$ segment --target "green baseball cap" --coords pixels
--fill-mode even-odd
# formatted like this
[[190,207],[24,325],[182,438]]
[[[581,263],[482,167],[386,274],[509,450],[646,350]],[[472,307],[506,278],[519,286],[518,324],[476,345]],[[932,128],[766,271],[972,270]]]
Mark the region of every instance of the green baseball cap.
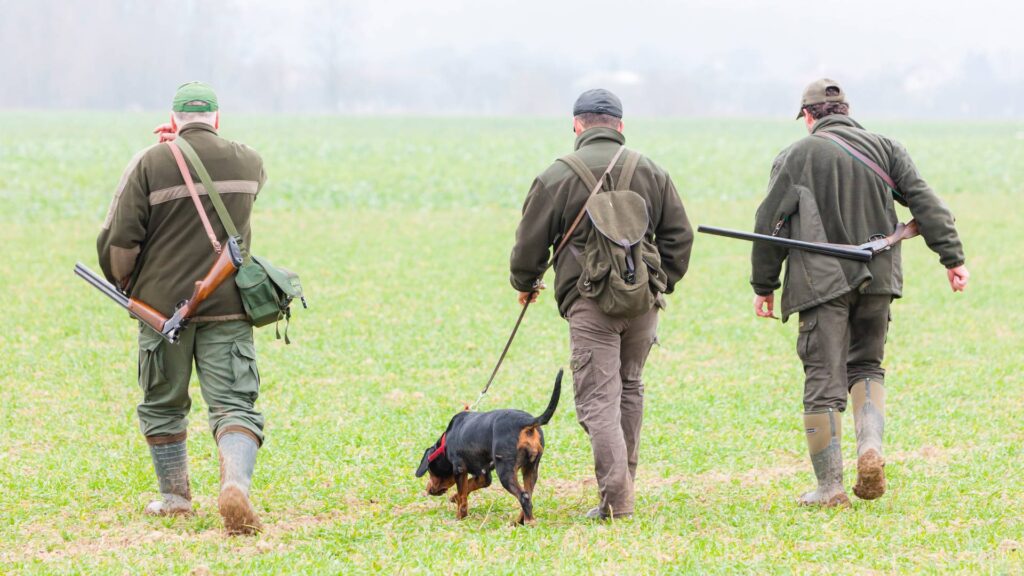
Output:
[[217,111],[219,108],[217,97],[213,89],[208,84],[198,81],[194,81],[183,84],[179,86],[175,94],[172,104],[172,110],[176,112],[210,112]]
[[801,106],[796,118],[799,119],[803,116],[804,109],[808,106],[828,102],[846,102],[845,93],[836,81],[828,78],[823,78],[810,83],[805,89],[802,96]]

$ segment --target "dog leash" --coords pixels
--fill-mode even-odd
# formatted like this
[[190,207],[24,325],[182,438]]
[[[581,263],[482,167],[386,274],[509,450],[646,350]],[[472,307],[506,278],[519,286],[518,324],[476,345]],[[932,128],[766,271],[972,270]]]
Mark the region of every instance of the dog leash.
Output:
[[[491,374],[485,386],[475,401],[465,409],[470,411],[474,410],[488,392],[499,370],[516,335],[534,295],[539,293],[539,287],[543,285],[542,279],[547,270],[553,266],[562,250],[567,246],[572,235],[582,220],[587,208],[587,201],[585,201],[582,208],[562,238],[549,261],[533,285],[535,289],[530,292],[507,341]],[[625,150],[625,146],[620,146],[597,183],[593,186],[588,199],[599,192],[603,185],[604,180],[608,177],[618,160]]]

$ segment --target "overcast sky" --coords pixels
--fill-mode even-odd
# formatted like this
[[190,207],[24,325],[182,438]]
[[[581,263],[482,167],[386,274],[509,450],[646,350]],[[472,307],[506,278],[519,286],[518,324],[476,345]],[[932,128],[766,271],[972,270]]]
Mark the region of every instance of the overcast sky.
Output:
[[[1024,116],[1024,54],[1020,29],[1024,8],[1015,2],[987,0],[967,2],[909,0],[783,1],[523,0],[505,3],[482,0],[371,0],[335,3],[328,0],[93,0],[89,2],[0,0],[3,50],[0,54],[0,107],[149,108],[162,106],[170,89],[191,78],[208,79],[240,110],[289,112],[551,114],[566,107],[564,100],[584,89],[600,85],[624,92],[641,115],[773,115],[782,102],[796,102],[804,84],[824,74],[842,82],[854,104],[871,105],[883,115],[980,116]],[[903,105],[907,99],[921,100],[924,105]]]

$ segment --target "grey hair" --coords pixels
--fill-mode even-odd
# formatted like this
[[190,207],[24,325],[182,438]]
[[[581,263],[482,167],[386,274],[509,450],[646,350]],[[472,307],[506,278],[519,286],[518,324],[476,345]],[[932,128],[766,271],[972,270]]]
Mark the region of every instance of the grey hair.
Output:
[[204,123],[212,126],[216,124],[217,113],[216,111],[210,112],[180,112],[174,111],[172,113],[176,123],[179,127],[191,123]]

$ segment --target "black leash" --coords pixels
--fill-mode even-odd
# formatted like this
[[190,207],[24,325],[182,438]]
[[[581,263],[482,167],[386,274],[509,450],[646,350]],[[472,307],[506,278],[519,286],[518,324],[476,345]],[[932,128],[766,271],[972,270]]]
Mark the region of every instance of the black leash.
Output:
[[[477,406],[487,393],[499,370],[515,337],[528,308],[534,297],[543,286],[542,280],[544,273],[553,266],[562,250],[566,247],[572,235],[582,220],[586,210],[586,201],[584,205],[554,251],[552,257],[534,284],[535,290],[529,294],[510,335],[485,386],[476,400],[466,409],[471,411]],[[614,156],[601,177],[591,191],[590,197],[598,193],[602,186],[604,181],[609,175],[625,149],[622,145]]]

